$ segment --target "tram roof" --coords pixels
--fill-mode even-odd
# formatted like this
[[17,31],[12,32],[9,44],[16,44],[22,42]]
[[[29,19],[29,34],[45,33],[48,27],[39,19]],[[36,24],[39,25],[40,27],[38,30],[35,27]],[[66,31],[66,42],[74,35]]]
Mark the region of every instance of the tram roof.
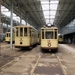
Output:
[[14,27],[21,27],[19,28],[23,27],[26,28],[24,27],[32,28],[36,30],[38,29],[36,29],[32,26],[23,25],[19,25]]
[[5,33],[9,33],[11,32],[7,32]]
[[51,27],[47,26],[49,27],[43,27],[40,29],[59,29],[56,27],[49,26]]

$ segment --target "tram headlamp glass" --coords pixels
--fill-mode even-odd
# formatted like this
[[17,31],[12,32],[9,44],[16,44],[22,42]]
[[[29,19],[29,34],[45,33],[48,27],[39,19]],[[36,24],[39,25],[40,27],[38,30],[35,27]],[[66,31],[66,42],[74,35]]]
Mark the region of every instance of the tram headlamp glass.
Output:
[[22,42],[19,43],[22,44]]
[[48,44],[49,47],[52,45]]

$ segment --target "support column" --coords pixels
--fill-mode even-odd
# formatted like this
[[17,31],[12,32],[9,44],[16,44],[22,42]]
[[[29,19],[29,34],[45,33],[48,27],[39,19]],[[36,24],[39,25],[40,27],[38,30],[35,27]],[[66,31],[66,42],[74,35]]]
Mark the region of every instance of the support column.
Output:
[[1,38],[2,42],[3,40],[3,23],[1,26],[2,30],[1,35],[2,33]]
[[13,0],[11,0],[11,23],[10,32],[11,30],[10,34],[11,32],[10,37],[10,49],[13,49],[12,44],[12,39],[13,27]]
[[1,42],[1,38],[2,30],[1,26],[2,28],[1,17],[1,0],[0,1],[0,44]]
[[[0,1],[0,36],[2,32],[1,25],[2,25],[1,22],[1,0]],[[1,54],[1,36],[0,38],[0,56]]]

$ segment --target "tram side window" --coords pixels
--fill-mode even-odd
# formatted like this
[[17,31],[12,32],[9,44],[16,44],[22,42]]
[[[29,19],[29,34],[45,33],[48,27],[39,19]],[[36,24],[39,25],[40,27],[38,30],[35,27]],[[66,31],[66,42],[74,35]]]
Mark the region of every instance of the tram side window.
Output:
[[16,36],[18,36],[18,28],[16,28]]
[[42,31],[42,39],[44,39],[44,31]]
[[53,39],[53,32],[46,32],[46,39]]
[[39,35],[38,33],[38,37],[39,39]]
[[29,33],[30,31],[30,38],[31,36],[31,27]]
[[24,28],[24,36],[27,36],[27,28]]
[[55,39],[57,39],[57,31],[55,31]]
[[20,28],[20,36],[23,36],[23,28]]

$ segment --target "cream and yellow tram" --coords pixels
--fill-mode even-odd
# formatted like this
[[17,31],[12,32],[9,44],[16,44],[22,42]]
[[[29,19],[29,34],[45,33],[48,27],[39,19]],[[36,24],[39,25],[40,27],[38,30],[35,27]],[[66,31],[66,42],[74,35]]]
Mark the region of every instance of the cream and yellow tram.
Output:
[[58,43],[63,43],[64,42],[64,38],[63,35],[58,35]]
[[[10,32],[6,32],[5,35],[5,42],[10,43]],[[14,32],[12,35],[12,41],[14,44],[15,37]]]
[[53,51],[51,50],[55,51],[56,50],[57,52],[58,46],[58,28],[56,27],[42,27],[41,30],[41,50],[48,50]]
[[38,44],[40,44],[41,36],[40,38],[40,33],[38,33]]
[[34,28],[30,26],[21,25],[19,26],[15,26],[15,47],[19,48],[26,47],[32,47],[30,46],[34,45],[38,43],[38,31]]

